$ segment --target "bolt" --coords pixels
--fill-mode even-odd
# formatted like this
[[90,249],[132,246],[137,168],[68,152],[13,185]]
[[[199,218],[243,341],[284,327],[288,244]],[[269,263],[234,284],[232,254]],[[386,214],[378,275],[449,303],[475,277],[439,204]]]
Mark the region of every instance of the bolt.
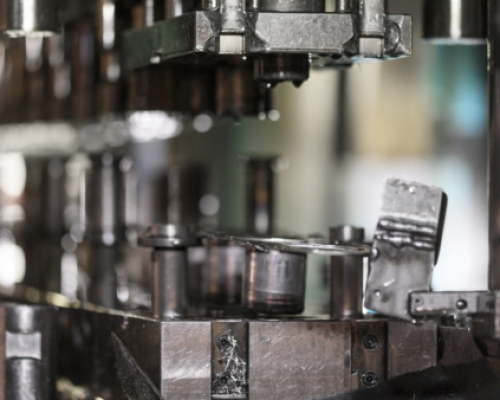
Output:
[[363,375],[362,380],[364,385],[368,387],[373,387],[377,385],[378,381],[378,376],[373,372],[368,372],[364,374]]
[[463,310],[467,308],[468,304],[466,300],[460,299],[456,302],[456,308],[459,310]]
[[377,348],[378,344],[378,338],[374,335],[366,335],[363,339],[363,344],[366,349],[372,350]]
[[375,290],[374,293],[375,297],[380,297],[381,295],[381,294],[380,290]]

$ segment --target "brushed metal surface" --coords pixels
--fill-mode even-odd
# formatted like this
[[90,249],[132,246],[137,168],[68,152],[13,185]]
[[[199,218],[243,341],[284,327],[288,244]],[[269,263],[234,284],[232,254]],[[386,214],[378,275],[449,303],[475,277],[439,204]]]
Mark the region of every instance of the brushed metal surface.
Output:
[[211,322],[171,321],[162,323],[161,370],[161,393],[165,400],[211,400],[211,380],[212,376],[211,369],[212,358],[211,339],[212,331]]
[[428,321],[418,325],[409,322],[399,321],[389,321],[387,329],[387,369],[388,379],[396,377],[407,373],[420,371],[437,365],[437,324],[433,321]]
[[351,324],[347,322],[320,321],[316,322],[272,321],[250,321],[249,326],[249,390],[250,398],[262,400],[309,400],[321,398],[350,390],[351,380]]

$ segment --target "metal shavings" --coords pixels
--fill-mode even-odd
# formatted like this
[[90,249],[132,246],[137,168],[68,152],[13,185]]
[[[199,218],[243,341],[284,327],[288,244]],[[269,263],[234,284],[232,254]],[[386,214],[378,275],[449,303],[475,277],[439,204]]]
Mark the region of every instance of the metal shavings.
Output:
[[238,342],[234,336],[232,331],[228,330],[217,338],[217,346],[224,356],[216,361],[220,363],[224,363],[224,371],[220,373],[216,374],[213,384],[213,394],[247,394],[246,363],[238,356],[237,351]]

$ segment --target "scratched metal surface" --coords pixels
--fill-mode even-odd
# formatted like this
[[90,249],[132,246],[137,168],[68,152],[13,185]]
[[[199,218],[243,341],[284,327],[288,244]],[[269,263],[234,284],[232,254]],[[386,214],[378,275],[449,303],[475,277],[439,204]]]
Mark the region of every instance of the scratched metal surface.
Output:
[[122,341],[127,350],[155,386],[159,387],[160,353],[160,322],[154,319],[141,317],[130,314],[120,313],[113,314],[104,312],[91,312],[91,319],[92,335],[88,339],[91,343],[91,350],[92,354],[91,363],[92,378],[91,387],[95,395],[104,399],[122,400],[127,398],[124,393],[118,377],[117,361],[111,336],[112,332]]
[[437,324],[433,321],[428,321],[418,325],[402,321],[389,321],[387,329],[388,354],[387,355],[388,379],[396,377],[407,373],[420,371],[437,365]]
[[165,400],[211,400],[211,363],[212,359],[211,338],[212,331],[211,322],[174,321],[162,322],[161,377],[161,393]]
[[249,326],[249,390],[250,398],[262,400],[309,400],[321,398],[350,390],[351,358],[351,324],[347,322],[320,321],[316,322],[270,321],[250,321]]

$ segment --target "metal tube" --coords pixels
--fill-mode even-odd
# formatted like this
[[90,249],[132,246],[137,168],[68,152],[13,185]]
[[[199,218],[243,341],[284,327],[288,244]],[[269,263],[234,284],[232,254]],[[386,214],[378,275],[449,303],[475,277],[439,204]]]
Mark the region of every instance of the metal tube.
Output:
[[187,296],[187,282],[188,248],[199,246],[198,238],[185,226],[181,225],[169,224],[165,225],[156,225],[148,228],[138,241],[141,246],[153,248],[151,260],[152,271],[151,276],[152,302],[152,313],[155,318],[171,317],[185,315],[188,303]]
[[246,158],[246,184],[247,228],[248,232],[263,235],[271,235],[273,231],[274,207],[274,172],[272,167],[276,157],[270,158]]
[[0,31],[5,32],[8,36],[16,37],[33,34],[39,36],[47,36],[56,33],[60,30],[59,12],[59,2],[54,0],[0,0],[0,10],[3,10],[0,14]]
[[[331,257],[331,319],[355,318],[362,316],[363,286],[363,257]],[[364,240],[364,229],[350,226],[341,226],[330,229],[330,239],[332,244],[338,242],[347,244],[360,243]]]
[[247,251],[246,265],[243,283],[243,307],[249,310],[269,314],[297,314],[304,310],[306,271],[306,255],[304,254],[278,252],[278,251],[263,252],[252,249]]
[[242,277],[245,266],[245,248],[233,244],[229,242],[224,242],[214,239],[207,239],[206,246],[207,254],[204,268],[202,270],[202,278],[201,282],[202,292],[202,300],[205,302],[220,305],[237,304],[241,303]]
[[2,354],[1,358],[5,365],[0,365],[1,370],[4,366],[5,380],[0,379],[0,398],[12,400],[30,399],[49,400],[56,398],[55,388],[56,356],[57,333],[56,332],[57,312],[55,308],[43,306],[33,306],[5,303],[0,305],[0,346],[5,350]]
[[352,13],[356,11],[357,1],[355,0],[336,0],[336,5],[335,12],[340,13]]
[[187,253],[186,249],[155,249],[152,254],[152,306],[153,316],[157,318],[177,316],[185,314],[187,307],[187,288],[186,284],[187,276]]
[[111,245],[115,243],[116,239],[116,233],[119,228],[119,216],[120,212],[119,197],[119,177],[120,173],[118,160],[110,153],[106,153],[91,156],[92,168],[86,176],[86,200],[85,198],[87,230],[92,240],[107,245]]
[[489,21],[488,23],[489,59],[489,144],[488,175],[489,217],[489,274],[488,281],[490,290],[500,290],[500,112],[497,111],[500,109],[500,23],[500,0],[489,0]]
[[423,30],[423,37],[437,43],[458,44],[484,44],[487,32],[487,4],[486,0],[424,0],[424,7]]
[[325,8],[325,1],[323,0],[266,0],[259,0],[259,10],[262,12],[324,12]]

